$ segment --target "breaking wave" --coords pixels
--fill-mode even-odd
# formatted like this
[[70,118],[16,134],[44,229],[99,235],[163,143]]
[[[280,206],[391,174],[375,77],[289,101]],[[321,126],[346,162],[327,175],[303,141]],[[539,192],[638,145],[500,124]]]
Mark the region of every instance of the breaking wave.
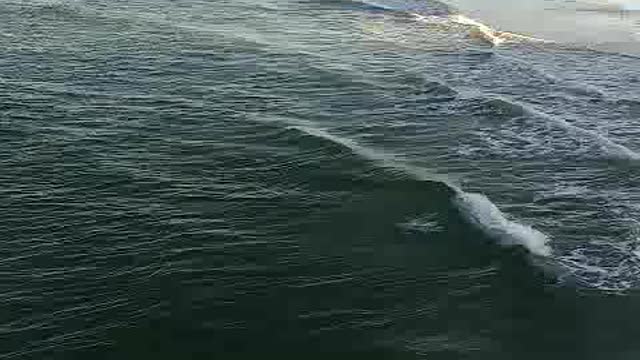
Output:
[[471,37],[487,43],[495,47],[503,44],[527,42],[536,43],[552,43],[550,41],[520,34],[495,29],[479,21],[456,12],[449,6],[442,3],[430,4],[430,8],[425,8],[424,5],[411,5],[411,2],[396,6],[367,1],[359,1],[367,6],[378,10],[387,11],[398,12],[410,15],[420,22],[431,23],[436,23],[442,26],[447,26],[452,28],[461,27],[468,31]]
[[354,153],[381,166],[402,171],[417,180],[440,183],[445,185],[454,192],[453,202],[464,217],[473,225],[484,232],[488,236],[498,241],[501,245],[510,246],[522,246],[534,255],[543,256],[549,256],[553,252],[548,244],[549,238],[541,232],[529,226],[511,220],[493,203],[485,195],[474,193],[469,193],[452,184],[447,180],[435,174],[431,174],[426,170],[408,165],[398,161],[388,154],[380,153],[361,146],[352,140],[331,134],[324,130],[308,126],[293,125],[288,127],[308,135],[330,141],[345,147]]

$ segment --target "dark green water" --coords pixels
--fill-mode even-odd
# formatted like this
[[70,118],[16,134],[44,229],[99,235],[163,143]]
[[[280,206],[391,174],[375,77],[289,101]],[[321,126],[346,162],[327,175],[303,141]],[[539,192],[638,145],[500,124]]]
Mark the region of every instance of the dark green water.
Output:
[[175,1],[3,0],[0,9],[0,359],[232,359],[236,358],[453,359],[639,359],[640,299],[636,290],[640,284],[640,59],[628,55],[519,39],[492,47],[476,26],[452,20],[453,9],[439,3],[414,1],[371,4],[347,1],[240,0],[228,1]]

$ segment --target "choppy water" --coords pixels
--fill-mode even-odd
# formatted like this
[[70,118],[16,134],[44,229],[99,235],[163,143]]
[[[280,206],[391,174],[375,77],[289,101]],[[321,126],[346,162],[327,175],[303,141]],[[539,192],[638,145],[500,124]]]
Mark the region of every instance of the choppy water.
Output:
[[[637,359],[640,308],[640,59],[634,56],[633,40],[610,47],[606,36],[573,41],[508,26],[497,27],[480,15],[500,13],[426,1],[297,1],[291,0],[175,1],[3,0],[0,6],[0,359],[202,359],[264,356],[461,359]],[[631,35],[635,30],[631,8],[618,23]],[[597,18],[610,10],[587,12]]]

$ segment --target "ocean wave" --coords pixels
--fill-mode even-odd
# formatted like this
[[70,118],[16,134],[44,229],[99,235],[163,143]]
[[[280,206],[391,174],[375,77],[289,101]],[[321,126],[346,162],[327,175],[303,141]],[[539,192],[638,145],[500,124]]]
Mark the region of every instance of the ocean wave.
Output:
[[[391,154],[379,152],[360,145],[354,140],[333,134],[309,124],[288,125],[288,129],[294,129],[302,134],[331,142],[379,166],[403,173],[418,181],[425,181],[446,186],[450,192],[449,198],[451,203],[468,223],[502,246],[511,247],[517,246],[525,248],[529,253],[535,256],[535,263],[552,272],[561,284],[572,284],[588,288],[609,291],[623,291],[639,286],[640,270],[640,236],[636,233],[635,238],[625,242],[614,243],[590,241],[574,248],[564,249],[554,249],[551,245],[551,237],[536,228],[516,220],[501,211],[498,206],[483,194],[467,192],[442,176],[428,172],[424,169],[412,166]],[[426,215],[424,218],[417,218],[398,225],[403,229],[423,232],[429,234],[445,231],[443,225]],[[571,189],[571,194],[579,190]]]
[[427,2],[418,0],[384,0],[380,1],[360,0],[353,0],[353,2],[361,4],[374,9],[409,14],[432,15],[446,15],[452,13],[451,7],[443,2],[437,1],[431,1]]
[[453,195],[453,203],[464,217],[474,226],[502,245],[509,246],[521,246],[527,249],[530,253],[540,256],[549,256],[553,252],[548,244],[549,238],[541,232],[531,227],[509,219],[498,207],[482,194],[470,193],[464,191],[441,176],[432,174],[425,170],[397,161],[392,155],[380,153],[361,146],[352,140],[331,134],[324,130],[304,125],[289,125],[288,129],[294,129],[308,135],[326,140],[345,147],[354,153],[376,163],[381,166],[402,171],[416,180],[421,181],[426,181],[443,184],[451,190]]
[[556,84],[567,93],[573,95],[602,99],[612,99],[603,89],[588,83],[575,80],[568,80],[562,79],[552,74],[538,70],[536,70],[537,73],[550,83]]
[[632,161],[640,161],[640,154],[625,146],[617,143],[597,131],[585,129],[568,122],[560,117],[542,112],[531,105],[526,105],[514,100],[501,97],[488,98],[486,102],[497,109],[506,109],[511,113],[516,115],[523,114],[536,118],[542,119],[558,126],[569,132],[596,142],[606,155],[614,159]]
[[473,38],[478,39],[495,47],[508,43],[520,43],[524,42],[543,43],[551,43],[551,41],[506,31],[500,31],[488,25],[457,12],[450,6],[442,2],[431,2],[426,5],[423,3],[403,2],[400,4],[393,2],[383,4],[379,2],[362,0],[358,2],[376,10],[402,13],[406,15],[410,15],[418,21],[430,24],[437,24],[441,26],[447,26],[453,29],[461,26],[469,30],[469,35]]
[[[470,38],[487,44],[492,47],[509,46],[520,46],[540,48],[542,50],[552,49],[601,53],[614,53],[620,56],[638,58],[637,42],[632,41],[621,47],[617,40],[580,42],[538,37],[515,31],[510,31],[493,27],[479,19],[473,18],[445,2],[435,1],[426,3],[421,2],[417,6],[415,1],[396,1],[390,0],[375,2],[353,0],[353,2],[363,4],[372,9],[400,14],[406,17],[411,17],[420,22],[450,29],[453,36],[466,33]],[[582,5],[572,10],[576,11],[617,12],[622,16],[637,16],[640,12],[636,5],[612,3],[607,5],[589,6]],[[534,28],[529,32],[536,33]],[[582,91],[578,87],[576,91]]]
[[500,211],[498,207],[485,196],[481,194],[459,191],[455,199],[458,208],[461,209],[466,218],[488,235],[494,239],[498,239],[500,243],[508,246],[521,245],[528,249],[531,253],[542,256],[547,256],[551,255],[552,251],[549,245],[549,239],[546,235],[530,226],[510,220]]
[[449,16],[449,20],[453,23],[471,27],[474,30],[471,32],[472,36],[479,38],[489,43],[494,46],[498,46],[505,43],[527,41],[525,42],[545,43],[551,41],[515,33],[504,31],[500,31],[476,20],[460,14],[459,14]]

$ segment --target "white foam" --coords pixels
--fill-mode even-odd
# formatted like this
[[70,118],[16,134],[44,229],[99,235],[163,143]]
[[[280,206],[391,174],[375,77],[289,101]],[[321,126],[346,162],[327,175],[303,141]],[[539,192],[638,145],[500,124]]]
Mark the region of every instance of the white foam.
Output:
[[545,234],[529,226],[510,220],[500,211],[498,207],[482,194],[459,192],[456,197],[456,201],[457,205],[462,211],[469,221],[470,221],[488,235],[499,240],[502,244],[510,246],[519,245],[523,246],[534,254],[542,256],[550,256],[552,251],[548,244],[549,239]]
[[473,27],[482,38],[489,42],[494,46],[498,46],[504,43],[515,40],[524,40],[534,42],[549,42],[542,39],[527,36],[504,31],[500,31],[480,22],[460,14],[459,14],[449,16],[450,21],[462,25]]
[[548,244],[549,238],[539,231],[529,226],[510,220],[484,195],[472,193],[467,193],[441,176],[432,174],[422,169],[414,167],[398,161],[391,155],[379,153],[361,146],[353,140],[333,135],[323,130],[313,127],[296,125],[289,127],[313,136],[325,139],[349,148],[355,153],[370,160],[378,162],[380,166],[391,168],[402,171],[418,180],[440,182],[445,184],[456,192],[455,204],[473,225],[479,228],[489,236],[499,241],[501,245],[512,246],[521,245],[534,254],[541,256],[547,256],[551,254],[551,249]]
[[483,38],[487,40],[495,46],[502,44],[506,39],[505,37],[501,36],[501,34],[490,27],[486,25],[465,16],[461,15],[454,15],[449,18],[455,23],[471,26],[475,28]]

